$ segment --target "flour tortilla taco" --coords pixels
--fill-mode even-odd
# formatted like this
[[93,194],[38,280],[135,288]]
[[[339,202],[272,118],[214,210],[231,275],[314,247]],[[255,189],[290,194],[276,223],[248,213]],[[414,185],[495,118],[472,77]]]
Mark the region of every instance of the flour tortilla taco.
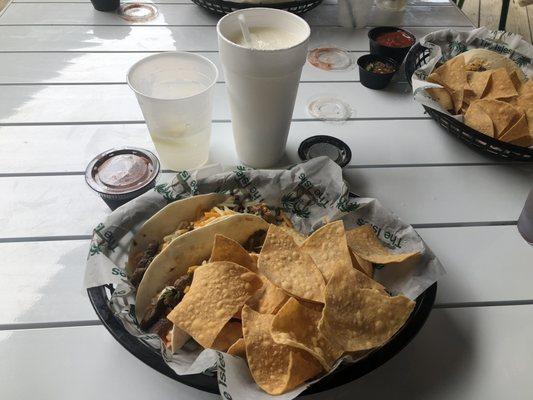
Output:
[[187,198],[173,202],[168,205],[155,214],[143,224],[134,237],[130,248],[128,262],[126,268],[127,273],[133,281],[139,283],[141,277],[139,272],[135,275],[136,270],[140,268],[146,268],[154,257],[164,249],[173,239],[197,226],[201,225],[202,218],[205,214],[205,212],[224,202],[228,196],[221,194],[211,193]]
[[135,309],[137,319],[142,330],[158,334],[168,346],[172,345],[173,352],[181,347],[188,338],[185,334],[175,327],[166,317],[183,298],[191,284],[195,268],[209,259],[216,235],[220,234],[248,248],[257,241],[258,236],[265,236],[268,229],[269,223],[257,215],[242,213],[235,213],[205,226],[187,232],[174,239],[155,257],[146,270],[137,290]]
[[141,281],[147,269],[156,257],[174,240],[184,234],[193,230],[210,225],[220,220],[239,213],[255,214],[272,223],[280,223],[285,217],[278,211],[269,209],[264,203],[244,200],[242,196],[212,193],[191,197],[173,202],[159,211],[147,221],[143,225],[135,235],[130,248],[126,271],[132,284],[137,287]]

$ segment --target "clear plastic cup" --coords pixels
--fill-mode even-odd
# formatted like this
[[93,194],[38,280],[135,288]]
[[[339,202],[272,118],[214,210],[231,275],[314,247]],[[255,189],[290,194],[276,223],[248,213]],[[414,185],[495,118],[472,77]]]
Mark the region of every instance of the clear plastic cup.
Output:
[[351,27],[362,28],[367,27],[370,13],[374,4],[374,0],[338,0],[338,24],[343,27]]
[[404,11],[406,7],[407,1],[408,0],[376,0],[375,3],[377,7],[383,10],[392,11]]
[[201,166],[208,161],[211,130],[213,90],[219,73],[216,66],[208,59],[199,55],[185,52],[168,52],[149,56],[139,61],[130,68],[126,80],[135,93],[152,139],[162,164],[166,168],[174,170],[193,169]]

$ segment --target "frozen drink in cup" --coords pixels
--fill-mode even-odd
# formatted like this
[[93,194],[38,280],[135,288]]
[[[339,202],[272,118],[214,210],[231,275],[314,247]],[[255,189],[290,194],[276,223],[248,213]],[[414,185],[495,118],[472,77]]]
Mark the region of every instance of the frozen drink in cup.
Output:
[[150,135],[164,167],[175,170],[198,168],[208,160],[211,130],[213,90],[218,74],[216,66],[208,59],[199,55],[185,52],[168,52],[149,56],[139,61],[130,68],[127,78],[128,83],[135,93],[148,128]]
[[[274,166],[283,156],[285,148],[302,68],[305,63],[310,32],[309,26],[303,19],[286,11],[264,8],[250,8],[228,14],[219,21],[217,29],[220,57],[225,76],[231,112],[233,130],[237,154],[242,162],[250,167],[261,168]],[[240,27],[243,22],[250,32],[247,36]]]

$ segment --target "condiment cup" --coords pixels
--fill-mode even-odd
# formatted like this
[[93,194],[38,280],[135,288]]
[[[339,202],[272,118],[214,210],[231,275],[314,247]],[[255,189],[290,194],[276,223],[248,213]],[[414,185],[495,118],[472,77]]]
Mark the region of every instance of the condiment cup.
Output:
[[[397,27],[389,26],[384,26],[371,29],[368,33],[369,40],[370,44],[370,53],[373,54],[394,59],[398,64],[402,64],[409,50],[416,42],[415,36],[411,33],[403,29]],[[376,39],[379,35],[388,32],[393,32],[398,31],[404,33],[412,39],[412,43],[410,45],[403,47],[391,47],[383,45],[377,42]]]
[[[362,85],[368,88],[377,90],[385,88],[389,84],[394,74],[399,70],[399,65],[394,59],[371,54],[369,54],[359,57],[357,62],[359,67],[360,81]],[[386,74],[375,73],[370,71],[366,71],[366,67],[370,62],[380,61],[384,63],[388,63],[394,67],[394,72]]]

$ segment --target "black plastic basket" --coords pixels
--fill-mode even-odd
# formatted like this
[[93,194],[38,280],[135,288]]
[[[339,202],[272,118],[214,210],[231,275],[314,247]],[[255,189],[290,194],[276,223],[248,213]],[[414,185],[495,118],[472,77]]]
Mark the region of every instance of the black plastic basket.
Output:
[[[429,315],[435,300],[437,289],[436,282],[417,298],[415,307],[407,321],[397,334],[385,345],[371,352],[364,358],[353,364],[342,365],[329,375],[308,388],[302,395],[312,394],[332,389],[357,379],[377,368],[401,351],[417,334],[424,324]],[[100,320],[116,340],[126,349],[137,358],[152,368],[172,379],[200,390],[217,394],[219,393],[216,376],[207,374],[181,375],[176,374],[164,361],[159,351],[153,348],[126,331],[120,320],[115,316],[109,306],[109,299],[114,287],[109,285],[92,288],[87,290],[89,298]]]
[[[450,133],[464,142],[471,147],[490,156],[511,161],[521,161],[529,162],[533,161],[533,149],[526,148],[501,141],[479,132],[449,116],[426,106],[424,106],[425,111],[436,121]],[[405,71],[407,80],[411,85],[411,78],[415,70],[426,64],[429,57],[430,50],[418,43],[409,51],[405,61]]]
[[320,4],[323,0],[307,0],[276,3],[260,3],[256,4],[246,3],[241,3],[219,0],[191,0],[197,5],[217,15],[223,15],[237,10],[255,7],[261,7],[281,9],[296,14],[302,14],[314,8]]

